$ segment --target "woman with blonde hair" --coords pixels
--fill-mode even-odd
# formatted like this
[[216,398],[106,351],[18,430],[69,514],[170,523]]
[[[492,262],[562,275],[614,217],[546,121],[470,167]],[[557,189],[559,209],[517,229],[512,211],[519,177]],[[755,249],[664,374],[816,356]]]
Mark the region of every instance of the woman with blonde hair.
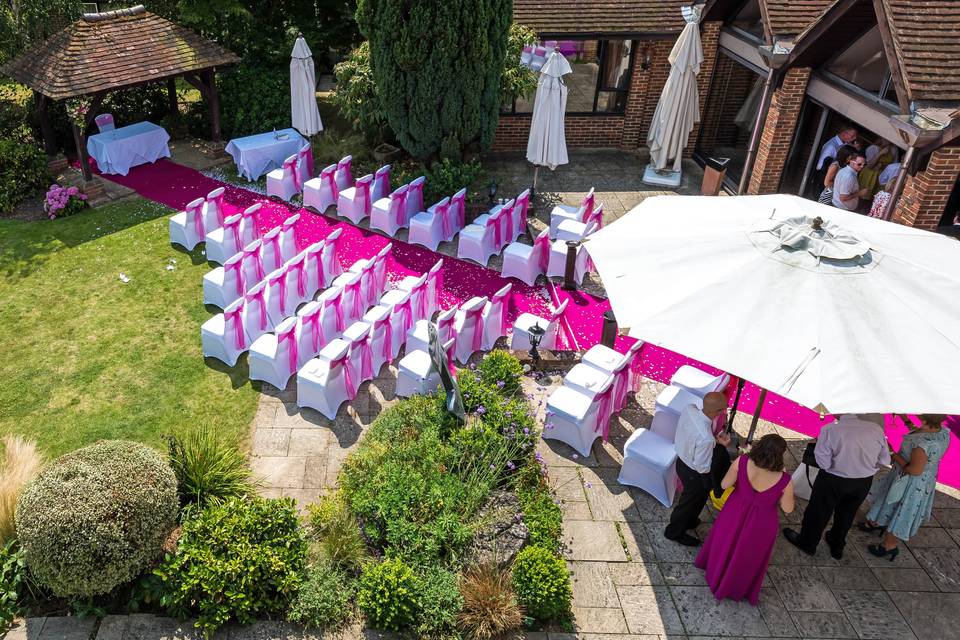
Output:
[[941,415],[921,415],[921,425],[915,426],[904,416],[904,421],[910,428],[909,433],[905,436],[898,453],[891,448],[893,469],[875,484],[872,497],[872,504],[865,522],[859,524],[858,528],[866,532],[884,531],[881,543],[867,546],[873,556],[894,560],[899,553],[898,540],[907,541],[915,535],[923,522],[928,520],[932,512],[939,464],[950,442],[950,431],[941,426],[947,416]]

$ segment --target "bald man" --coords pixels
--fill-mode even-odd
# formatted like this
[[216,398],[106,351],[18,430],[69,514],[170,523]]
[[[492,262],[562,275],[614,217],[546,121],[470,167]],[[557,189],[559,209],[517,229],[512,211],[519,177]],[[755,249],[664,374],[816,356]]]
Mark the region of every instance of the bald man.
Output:
[[687,546],[697,546],[702,543],[697,537],[687,532],[699,525],[699,516],[707,501],[709,492],[714,486],[710,468],[725,456],[729,466],[729,458],[724,450],[724,456],[713,456],[716,446],[726,448],[731,442],[730,436],[723,432],[714,436],[713,424],[716,418],[727,410],[727,400],[723,393],[711,392],[704,397],[702,410],[692,403],[681,410],[676,435],[675,446],[678,457],[676,465],[678,474],[683,484],[683,490],[678,502],[671,515],[670,521],[664,532],[665,538]]

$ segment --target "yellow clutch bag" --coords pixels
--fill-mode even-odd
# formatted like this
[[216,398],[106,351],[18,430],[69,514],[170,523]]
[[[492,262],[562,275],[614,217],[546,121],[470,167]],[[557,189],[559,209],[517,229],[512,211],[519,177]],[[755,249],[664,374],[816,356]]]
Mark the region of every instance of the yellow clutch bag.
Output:
[[725,490],[721,496],[717,497],[715,491],[711,490],[709,494],[710,499],[713,505],[718,511],[722,509],[727,499],[734,489],[734,487],[732,486]]

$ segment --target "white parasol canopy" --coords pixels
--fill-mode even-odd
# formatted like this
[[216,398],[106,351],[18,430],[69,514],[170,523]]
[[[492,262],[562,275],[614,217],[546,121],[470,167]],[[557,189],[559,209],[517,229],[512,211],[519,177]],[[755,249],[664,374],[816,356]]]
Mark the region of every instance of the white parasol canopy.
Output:
[[[585,245],[598,269],[619,324],[635,336],[722,369],[821,413],[960,413],[960,244],[952,238],[825,206],[792,195],[725,197],[652,196],[617,221],[595,233]],[[822,218],[822,229],[815,229],[814,218]]]
[[542,68],[536,93],[528,142],[527,160],[535,165],[548,166],[551,170],[568,162],[568,158],[565,141],[564,118],[567,96],[567,88],[561,77],[572,72],[569,62],[557,51],[552,51]]
[[316,81],[313,61],[311,52],[306,42],[302,36],[297,37],[291,56],[290,71],[291,103],[291,114],[292,126],[305,136],[311,136],[323,130],[316,98]]
[[689,135],[696,123],[700,120],[699,100],[697,77],[704,59],[698,24],[699,11],[692,11],[687,17],[687,23],[677,40],[669,56],[671,69],[663,89],[651,123],[647,141],[650,152],[650,165],[657,170],[666,170],[672,159],[672,171],[680,171],[683,151],[687,144]]

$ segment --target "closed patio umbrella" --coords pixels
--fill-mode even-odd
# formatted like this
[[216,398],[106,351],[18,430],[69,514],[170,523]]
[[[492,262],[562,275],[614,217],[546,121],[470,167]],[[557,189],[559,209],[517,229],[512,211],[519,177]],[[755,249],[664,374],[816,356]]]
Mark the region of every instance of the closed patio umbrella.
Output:
[[547,166],[552,170],[568,161],[565,139],[564,118],[567,96],[567,87],[561,77],[572,72],[569,62],[556,50],[551,52],[542,68],[535,97],[527,150],[527,160],[535,165],[533,187],[535,191],[539,166]]
[[653,196],[615,222],[595,233],[585,245],[605,286],[619,324],[636,337],[714,366],[820,413],[960,413],[960,243],[948,237],[844,211],[789,195],[722,197]]
[[646,173],[675,171],[674,183],[679,185],[679,174],[683,152],[690,133],[700,117],[697,77],[704,58],[698,26],[699,9],[686,13],[687,23],[677,40],[669,56],[671,68],[653,116],[647,140],[650,151],[650,166]]
[[292,126],[305,136],[309,137],[323,130],[316,98],[316,83],[314,65],[310,49],[302,36],[298,36],[291,55],[290,72],[291,100],[291,114]]

